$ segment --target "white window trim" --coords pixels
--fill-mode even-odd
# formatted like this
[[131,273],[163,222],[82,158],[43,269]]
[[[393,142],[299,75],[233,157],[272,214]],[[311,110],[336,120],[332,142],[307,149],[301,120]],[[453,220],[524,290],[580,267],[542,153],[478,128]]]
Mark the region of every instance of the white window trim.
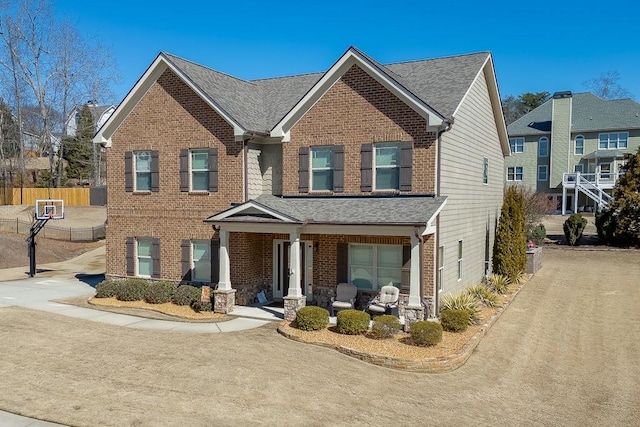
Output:
[[[142,193],[151,191],[151,184],[152,164],[151,151],[145,150],[139,151],[134,151],[133,155],[132,168],[134,189],[132,190],[135,192],[142,192]],[[148,171],[139,171],[137,166],[138,160],[138,155],[145,153],[148,155],[149,168]],[[138,180],[138,173],[147,173],[149,176],[149,189],[139,189]]]
[[438,266],[437,273],[438,275],[437,280],[438,278],[437,288],[438,292],[442,292],[444,288],[444,281],[445,249],[445,245],[440,245],[438,248],[439,253]]
[[[401,149],[400,142],[382,142],[380,143],[374,143],[372,149],[373,150],[372,157],[372,187],[373,191],[390,192],[399,191],[400,185],[399,179],[400,173],[400,163]],[[398,169],[398,184],[397,188],[385,189],[378,189],[376,180],[377,172],[376,174],[378,168],[385,169]],[[397,165],[389,165],[377,166],[376,161],[376,147],[394,147],[398,150],[398,154]]]
[[[309,150],[309,164],[308,168],[309,172],[309,192],[332,192],[334,188],[333,182],[332,184],[332,188],[327,189],[323,189],[317,190],[313,188],[313,171],[323,171],[328,170],[333,171],[335,167],[333,163],[334,149],[332,146],[312,146]],[[314,149],[321,149],[330,150],[331,156],[331,167],[319,168],[313,168],[313,153]]]
[[[151,263],[152,269],[153,271],[153,238],[141,237],[140,238],[136,238],[135,243],[136,241],[135,248],[135,277],[151,278],[153,275],[144,275],[140,273],[139,264],[140,258],[149,259]],[[139,246],[141,240],[148,241],[150,244],[151,253],[148,257],[139,255]]]
[[[541,137],[538,142],[538,156],[541,157],[548,157],[549,155],[549,138],[545,137]],[[541,149],[543,141],[544,141],[544,145],[546,148],[546,154],[541,154]]]
[[[507,181],[514,182],[520,182],[524,180],[524,167],[522,166],[515,166],[511,167],[507,167],[507,178],[506,176]],[[513,169],[513,179],[509,179],[509,169]],[[520,179],[516,179],[518,175],[517,170],[518,169],[522,170],[521,171],[520,173],[521,177]]]
[[[538,173],[537,180],[540,181],[548,181],[548,166],[546,165],[538,165]],[[543,169],[545,178],[543,179],[540,178],[540,174]]]
[[196,279],[195,275],[196,269],[194,254],[195,244],[198,243],[203,243],[208,246],[209,261],[210,267],[209,274],[213,266],[211,266],[211,240],[203,240],[197,239],[195,240],[191,240],[190,251],[190,266],[192,270],[192,281],[198,283],[206,283],[211,281],[211,276],[206,280],[200,280]]
[[[598,134],[598,150],[609,150],[624,149],[628,148],[629,144],[629,132],[604,132]],[[607,146],[608,147],[604,148],[600,146],[601,142],[601,135],[607,135]],[[626,144],[625,147],[620,147],[620,135],[625,135]],[[615,135],[617,136],[616,140],[615,147],[611,147],[611,142],[610,135]]]
[[[515,138],[511,138],[509,139],[510,147],[511,154],[520,154],[524,153],[525,149],[524,150],[525,141],[523,137],[517,137]],[[514,150],[519,146],[521,146],[521,151]],[[514,141],[513,145],[510,141]]]
[[488,185],[489,181],[489,160],[487,157],[483,157],[483,178],[482,176],[483,181],[483,185]]
[[[189,192],[200,193],[209,193],[209,183],[206,189],[202,190],[197,190],[193,188],[193,172],[210,172],[210,166],[206,169],[194,169],[192,165],[193,162],[192,153],[198,152],[201,153],[205,153],[207,157],[207,163],[209,162],[208,158],[209,154],[209,150],[205,148],[200,148],[196,149],[189,149],[189,173],[188,171],[189,178]],[[207,183],[209,178],[207,173]]]
[[[378,291],[380,288],[377,287],[378,277],[378,247],[399,247],[402,252],[402,245],[384,244],[377,244],[355,243],[348,243],[349,250],[351,246],[368,246],[373,248],[373,256],[371,268],[373,269],[372,276],[372,288],[357,288],[364,290]],[[350,284],[352,282],[351,273],[351,269],[352,263],[349,255],[347,266],[348,264],[348,280]],[[400,267],[400,271],[402,274],[402,264]]]
[[[585,139],[583,135],[577,135],[574,139],[574,155],[584,155],[584,149]],[[579,138],[580,138],[582,142],[582,146],[581,151],[582,152],[578,153],[578,149],[577,142]]]
[[458,247],[457,245],[458,253],[457,266],[458,272],[457,270],[458,277],[457,281],[459,282],[462,281],[463,277],[463,261],[464,257],[460,255],[462,251],[463,254],[463,239],[459,239],[461,240],[458,240]]

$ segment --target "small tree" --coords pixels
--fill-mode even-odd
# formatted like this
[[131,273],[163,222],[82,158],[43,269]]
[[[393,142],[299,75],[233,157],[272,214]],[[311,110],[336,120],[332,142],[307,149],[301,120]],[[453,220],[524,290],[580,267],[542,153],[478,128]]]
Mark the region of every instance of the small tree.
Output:
[[640,147],[636,154],[630,157],[624,168],[624,173],[617,182],[613,192],[614,199],[606,210],[596,215],[596,224],[600,241],[617,246],[640,246]]
[[81,111],[78,123],[76,136],[72,138],[66,138],[64,145],[65,146],[64,157],[68,162],[67,171],[68,178],[90,178],[93,174],[93,146],[92,139],[94,132],[93,116],[88,106],[84,105]]
[[567,242],[571,246],[577,245],[582,236],[585,226],[586,228],[587,220],[583,216],[577,213],[573,213],[563,224],[563,229]]
[[525,214],[525,204],[522,190],[512,186],[507,189],[504,199],[495,239],[493,251],[493,273],[503,275],[513,280],[522,272],[526,269],[526,237]]

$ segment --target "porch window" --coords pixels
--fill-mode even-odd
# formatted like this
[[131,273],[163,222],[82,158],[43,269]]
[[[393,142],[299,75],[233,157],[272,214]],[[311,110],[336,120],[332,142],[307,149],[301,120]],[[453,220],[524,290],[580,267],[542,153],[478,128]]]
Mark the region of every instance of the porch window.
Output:
[[574,167],[574,173],[583,173],[583,165],[581,164],[575,164]]
[[520,153],[524,153],[524,138],[520,137],[521,138],[510,138],[509,140],[511,152],[513,154]]
[[211,282],[211,241],[207,240],[194,240],[192,243],[192,280],[196,282]]
[[151,153],[147,151],[135,152],[135,191],[151,191]]
[[539,165],[538,168],[538,181],[547,181],[548,179],[548,169],[547,165]]
[[599,134],[599,149],[626,149],[628,146],[628,132],[620,132],[618,133],[603,133]]
[[209,150],[207,149],[190,150],[190,167],[191,191],[209,191]]
[[399,190],[400,166],[400,149],[399,144],[394,143],[392,144],[375,144],[375,158],[374,162],[375,168],[375,177],[374,186],[375,190]]
[[582,135],[578,135],[575,139],[574,144],[574,155],[583,155],[584,153],[584,138]]
[[333,168],[333,147],[330,146],[326,147],[313,147],[310,149],[311,153],[311,191],[332,191],[334,186],[333,183],[333,177],[334,173]]
[[146,277],[151,277],[153,270],[152,247],[153,243],[153,239],[149,238],[137,238],[137,250],[136,254],[137,258],[137,276]]
[[402,246],[388,245],[371,245],[349,244],[349,281],[361,289],[373,290],[377,290],[390,283],[399,288],[401,287],[401,281],[403,261],[403,255]]
[[523,179],[523,167],[508,167],[507,170],[507,180],[510,181],[522,181]]
[[539,157],[546,157],[548,156],[549,148],[549,140],[547,137],[543,137],[539,139],[539,147],[538,145],[539,154],[538,152]]

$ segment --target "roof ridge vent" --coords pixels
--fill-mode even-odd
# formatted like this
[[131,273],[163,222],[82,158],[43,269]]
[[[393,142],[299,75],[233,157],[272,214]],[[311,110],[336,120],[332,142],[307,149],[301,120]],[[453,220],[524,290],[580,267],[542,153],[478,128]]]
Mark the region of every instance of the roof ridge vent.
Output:
[[572,92],[570,91],[558,91],[560,92],[555,92],[552,97],[554,99],[572,98]]

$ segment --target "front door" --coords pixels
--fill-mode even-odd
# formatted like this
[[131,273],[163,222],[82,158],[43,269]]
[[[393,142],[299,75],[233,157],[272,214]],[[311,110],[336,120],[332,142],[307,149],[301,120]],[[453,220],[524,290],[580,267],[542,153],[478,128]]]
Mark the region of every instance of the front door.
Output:
[[[288,294],[290,271],[290,264],[289,266],[291,244],[289,241],[275,240],[273,250],[273,295],[274,299],[280,299]],[[301,285],[302,292],[310,302],[313,298],[312,288],[313,278],[313,246],[311,241],[301,241],[300,243],[302,276],[301,274]]]

